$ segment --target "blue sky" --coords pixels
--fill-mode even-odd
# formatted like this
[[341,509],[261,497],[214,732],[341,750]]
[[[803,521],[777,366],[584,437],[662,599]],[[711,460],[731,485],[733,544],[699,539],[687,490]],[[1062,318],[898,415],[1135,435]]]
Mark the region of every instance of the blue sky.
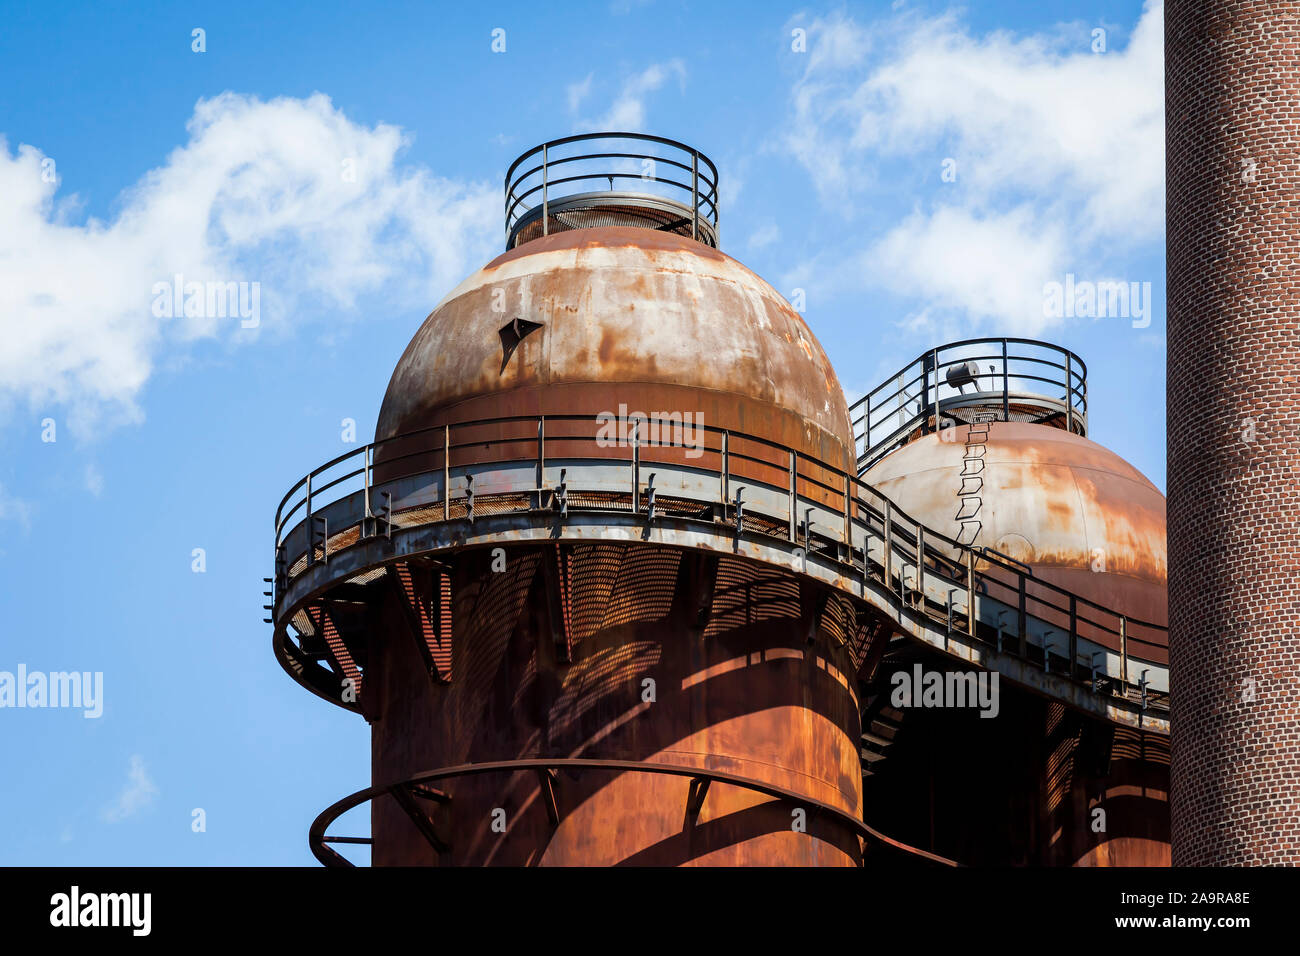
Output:
[[[368,441],[392,367],[427,312],[456,282],[501,250],[500,178],[515,155],[543,140],[611,124],[688,141],[720,167],[722,246],[788,295],[803,288],[809,319],[853,400],[924,349],[952,338],[999,334],[1038,336],[1073,349],[1089,363],[1091,434],[1164,487],[1163,69],[1159,2],[1027,2],[696,5],[662,0],[440,9],[428,4],[0,4],[0,264],[0,671],[103,671],[104,715],[90,720],[74,709],[0,710],[0,864],[309,864],[305,829],[322,807],[369,782],[366,724],[299,689],[273,661],[260,579],[271,573],[272,515],[281,496],[302,473],[345,450],[344,418]],[[259,326],[245,329],[237,318],[157,318],[151,288],[179,272],[192,280],[260,283]],[[1045,319],[1042,286],[1066,278],[1151,283],[1150,326],[1121,317]],[[493,29],[505,29],[505,53],[491,51]],[[206,832],[192,832],[193,809],[206,812]],[[192,51],[194,28],[204,29],[205,52]],[[194,548],[204,549],[206,571],[192,570]],[[793,30],[806,30],[806,51],[794,51]]]

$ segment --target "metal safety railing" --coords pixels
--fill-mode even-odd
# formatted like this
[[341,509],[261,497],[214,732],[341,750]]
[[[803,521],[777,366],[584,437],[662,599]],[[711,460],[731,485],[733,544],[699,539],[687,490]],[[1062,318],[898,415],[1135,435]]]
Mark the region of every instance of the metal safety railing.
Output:
[[1004,337],[963,340],[928,350],[851,406],[850,411],[860,474],[917,433],[924,434],[944,428],[944,419],[960,422],[962,411],[980,410],[988,419],[1006,421],[1055,419],[1071,431],[1086,436],[1087,420],[1086,366],[1078,356],[1064,348],[1036,340]]
[[344,797],[319,814],[309,829],[309,844],[314,857],[326,867],[354,867],[352,862],[334,850],[331,845],[375,845],[372,837],[347,837],[328,834],[329,828],[345,813],[380,797],[391,797],[416,827],[433,852],[441,856],[452,852],[450,840],[440,835],[425,807],[449,806],[455,800],[442,786],[444,781],[488,774],[536,773],[539,787],[537,792],[552,827],[557,826],[561,818],[558,770],[569,772],[642,773],[690,778],[685,810],[688,819],[697,819],[713,782],[754,792],[805,810],[848,830],[877,852],[881,851],[918,863],[956,867],[957,862],[888,837],[843,808],[778,785],[722,770],[646,761],[563,757],[539,757],[466,764],[426,771],[396,783],[366,788]]
[[689,235],[716,247],[718,243],[718,172],[712,161],[698,150],[670,139],[638,133],[603,132],[569,136],[544,143],[520,155],[506,171],[504,212],[507,249],[515,247],[523,236],[546,235],[558,228],[576,228],[565,224],[563,213],[572,218],[576,211],[603,211],[606,220],[591,220],[593,224],[612,224],[625,221]]
[[625,432],[612,439],[596,416],[545,416],[499,418],[434,426],[370,444],[332,459],[295,483],[276,510],[276,603],[295,577],[357,542],[398,529],[519,512],[616,513],[652,522],[665,518],[694,519],[753,540],[775,539],[840,566],[845,579],[883,585],[914,613],[1042,669],[1122,697],[1163,708],[1168,696],[1150,685],[1147,672],[1166,672],[1167,629],[1162,625],[1136,619],[1035,576],[1031,568],[991,549],[969,547],[917,521],[854,473],[755,435],[700,425],[688,434],[679,420],[650,417],[630,422]]

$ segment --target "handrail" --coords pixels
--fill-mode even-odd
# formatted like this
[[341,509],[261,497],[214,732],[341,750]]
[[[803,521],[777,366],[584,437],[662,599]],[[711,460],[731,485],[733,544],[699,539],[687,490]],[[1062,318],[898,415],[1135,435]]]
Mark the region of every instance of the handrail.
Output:
[[[974,594],[1005,590],[1008,599],[994,601],[1019,608],[1014,632],[1024,658],[1029,621],[1063,629],[1073,651],[1083,626],[1119,639],[1121,673],[1126,676],[1131,662],[1156,663],[1134,652],[1134,647],[1167,648],[1167,626],[1130,617],[1036,576],[1028,566],[988,548],[973,548],[923,524],[859,477],[822,460],[760,436],[699,424],[703,440],[689,446],[675,437],[670,419],[647,415],[643,431],[617,444],[630,450],[630,460],[612,456],[607,445],[589,459],[627,461],[632,467],[634,510],[643,514],[638,469],[653,470],[653,463],[641,459],[641,449],[699,447],[700,457],[687,465],[721,489],[721,499],[700,504],[721,507],[724,522],[730,506],[728,486],[764,487],[789,498],[785,513],[763,515],[793,543],[838,554],[837,546],[847,544],[850,563],[866,574],[871,538],[882,541],[882,579],[894,589],[893,563],[901,562],[898,586],[906,592],[925,594],[919,579],[943,580],[967,595],[967,607],[974,607]],[[545,463],[583,459],[581,444],[598,448],[595,434],[571,434],[560,423],[598,423],[596,415],[509,416],[429,426],[364,445],[334,458],[296,482],[278,505],[275,516],[277,597],[288,579],[289,556],[283,553],[284,539],[307,523],[307,543],[300,548],[309,565],[317,559],[312,519],[334,502],[321,502],[320,494],[360,475],[366,494],[364,522],[375,518],[370,505],[376,468],[385,470],[385,483],[450,472],[456,450],[471,447],[479,451],[474,465],[538,460],[538,487],[531,490],[541,507]],[[518,437],[473,438],[458,445],[452,437],[471,429],[518,425]],[[400,462],[424,455],[442,456],[436,466],[401,470]],[[525,456],[510,448],[485,461],[483,448],[527,445],[536,450]],[[770,471],[769,480],[737,476],[736,467]],[[286,535],[288,520],[306,505],[307,516]],[[358,457],[361,462],[341,475],[326,474]],[[906,585],[906,567],[917,567],[916,587]],[[807,525],[804,510],[818,510],[821,516],[814,525]],[[760,517],[760,511],[746,503],[745,517]],[[400,453],[380,459],[376,452],[385,447]],[[717,468],[704,463],[705,454],[718,456]],[[860,548],[853,538],[854,529],[866,535]],[[553,452],[556,442],[570,447],[563,455]],[[442,514],[447,518],[450,495],[444,494]],[[831,526],[823,534],[821,521],[829,515]],[[974,614],[966,624],[974,638]],[[570,496],[583,490],[570,487]],[[436,440],[419,441],[428,434]]]
[[[507,195],[506,221],[512,226],[518,219],[514,214],[524,199],[537,192],[563,183],[597,179],[642,179],[641,174],[613,172],[595,172],[554,179],[547,175],[546,181],[518,194],[512,188]],[[664,163],[698,175],[697,171],[683,163],[663,157],[629,153],[595,153],[549,160],[545,166],[540,164],[520,174],[515,184],[516,188],[531,175],[568,163],[608,158],[617,159],[654,159],[656,164]],[[712,210],[716,211],[716,184],[701,175],[701,179],[710,191],[699,195],[700,202],[708,204]],[[694,188],[674,180],[656,176],[654,181],[675,186],[685,191]],[[525,207],[525,213],[535,207]]]
[[[612,200],[624,195],[631,199],[653,199],[671,204],[683,210],[689,218],[692,237],[716,244],[718,220],[718,171],[713,162],[699,150],[674,140],[647,134],[626,132],[597,132],[563,137],[536,146],[516,158],[507,171],[504,181],[504,216],[507,248],[512,247],[518,232],[525,224],[540,215],[542,235],[550,234],[550,205],[567,200],[600,195],[565,190],[555,194],[556,187],[583,181],[606,180],[611,184],[608,193]],[[599,151],[553,156],[553,149],[592,141],[627,141],[655,144],[668,152],[635,152],[609,147]],[[691,174],[689,185],[676,179],[630,172],[605,160],[638,160],[667,165]],[[615,180],[633,180],[652,183],[669,188],[658,193],[619,194],[613,188]],[[578,174],[553,178],[554,170],[577,163]],[[525,201],[541,192],[541,204],[527,205]],[[527,161],[539,155],[541,161],[520,170]]]
[[[956,419],[952,411],[964,407],[980,407],[990,412],[995,420],[1010,421],[1013,405],[1017,410],[1034,409],[1044,418],[1062,416],[1068,429],[1084,436],[1087,430],[1086,363],[1071,351],[1050,343],[1025,338],[1003,337],[960,340],[927,350],[851,406],[850,413],[860,474],[905,442],[918,430],[923,434],[942,428],[941,415]],[[1035,391],[1039,385],[1050,386],[1052,395]],[[1048,354],[1026,352],[1025,346]]]
[[[961,865],[955,861],[887,836],[844,809],[779,785],[718,769],[647,761],[574,757],[535,757],[465,764],[425,771],[386,785],[372,786],[347,795],[319,813],[309,829],[309,847],[319,862],[328,867],[353,867],[350,861],[328,848],[329,843],[367,844],[372,838],[332,836],[327,832],[331,824],[345,813],[379,796],[391,794],[401,801],[412,788],[473,775],[515,773],[522,770],[553,771],[602,771],[616,773],[637,772],[687,777],[693,780],[715,782],[752,791],[804,808],[852,830],[860,839],[877,843],[888,849],[933,864],[954,867]],[[421,827],[422,833],[438,853],[446,851],[431,831]],[[452,802],[452,796],[437,788],[430,794],[439,803]]]

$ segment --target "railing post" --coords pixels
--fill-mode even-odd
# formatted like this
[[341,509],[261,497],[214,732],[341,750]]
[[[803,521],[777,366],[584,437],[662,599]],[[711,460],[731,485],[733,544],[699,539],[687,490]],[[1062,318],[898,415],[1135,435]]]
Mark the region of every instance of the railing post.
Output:
[[916,589],[918,593],[922,610],[925,606],[924,578],[925,574],[925,552],[924,527],[918,524],[916,528],[916,550],[917,572],[916,576],[917,584]]
[[884,513],[882,566],[885,586],[888,591],[892,592],[892,502],[886,500]]
[[692,239],[698,239],[698,226],[699,210],[698,187],[698,152],[692,149]]
[[721,456],[721,488],[722,520],[726,522],[729,499],[729,431],[724,431],[722,435]]
[[544,488],[545,454],[544,444],[545,440],[545,415],[539,415],[538,424],[538,471],[537,475],[538,501],[537,507],[540,511],[544,506]]
[[306,477],[305,524],[307,540],[307,567],[315,563],[314,542],[314,530],[312,502],[312,475],[310,472]]
[[924,354],[921,360],[922,370],[922,380],[921,399],[919,411],[921,418],[921,433],[924,435],[929,433],[928,424],[929,391],[929,371],[934,364],[934,351]]
[[863,449],[862,454],[865,455],[871,447],[871,393],[870,392],[864,397],[865,410],[863,424]]
[[953,597],[958,590],[957,588],[950,588],[947,593],[946,608],[946,626],[944,638],[944,649],[948,650],[949,640],[952,630],[953,608]]
[[1026,589],[1025,576],[1023,572],[1017,572],[1019,581],[1018,613],[1019,656],[1024,660],[1027,656],[1027,636]]
[[793,544],[797,539],[797,453],[791,449],[789,456],[789,539]]
[[450,520],[450,500],[451,496],[450,481],[450,446],[449,435],[450,425],[445,423],[444,428],[443,455],[444,459],[443,478],[443,488],[444,520]]
[[1077,599],[1075,594],[1071,593],[1069,605],[1069,623],[1070,631],[1069,635],[1070,669],[1070,678],[1074,679],[1074,669],[1077,658],[1077,643],[1078,639],[1077,626]]
[[[871,394],[869,391],[862,400],[862,455],[866,455],[871,449]],[[857,453],[857,449],[853,450]]]
[[1009,383],[1008,360],[1008,345],[1007,341],[1004,337],[1001,341],[1002,348],[1003,382],[1003,411],[1004,415],[1003,420],[1005,422],[1009,421]]
[[632,492],[633,514],[639,514],[639,439],[638,435],[640,419],[634,419],[631,435],[632,451]]
[[1071,361],[1070,354],[1067,350],[1065,354],[1065,389],[1064,398],[1066,409],[1066,419],[1067,431],[1072,431],[1073,410],[1071,396],[1072,391],[1071,380]]
[[372,444],[367,444],[363,450],[363,466],[364,510],[363,514],[364,518],[368,519],[372,517],[371,500],[371,476],[370,472],[371,460]]
[[1121,659],[1120,672],[1121,686],[1126,687],[1128,679],[1127,654],[1127,623],[1126,616],[1120,615],[1120,653]]
[[847,471],[844,475],[844,538],[849,560],[852,561],[853,538],[852,533],[852,514],[851,491],[852,478]]
[[975,622],[976,618],[975,605],[975,558],[973,549],[967,549],[966,555],[967,561],[967,592],[968,636],[974,639],[976,632]]
[[548,191],[548,146],[544,143],[542,148],[543,208],[543,236],[549,235],[549,214]]

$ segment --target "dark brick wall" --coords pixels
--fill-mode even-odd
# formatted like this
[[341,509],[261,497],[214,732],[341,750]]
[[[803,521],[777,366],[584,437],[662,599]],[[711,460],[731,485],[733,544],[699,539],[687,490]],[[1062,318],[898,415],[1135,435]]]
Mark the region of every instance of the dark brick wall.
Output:
[[1172,722],[1172,837],[1174,865],[1300,864],[1300,447],[1300,3],[1295,0],[1168,0],[1166,7],[1168,358],[1168,509]]

